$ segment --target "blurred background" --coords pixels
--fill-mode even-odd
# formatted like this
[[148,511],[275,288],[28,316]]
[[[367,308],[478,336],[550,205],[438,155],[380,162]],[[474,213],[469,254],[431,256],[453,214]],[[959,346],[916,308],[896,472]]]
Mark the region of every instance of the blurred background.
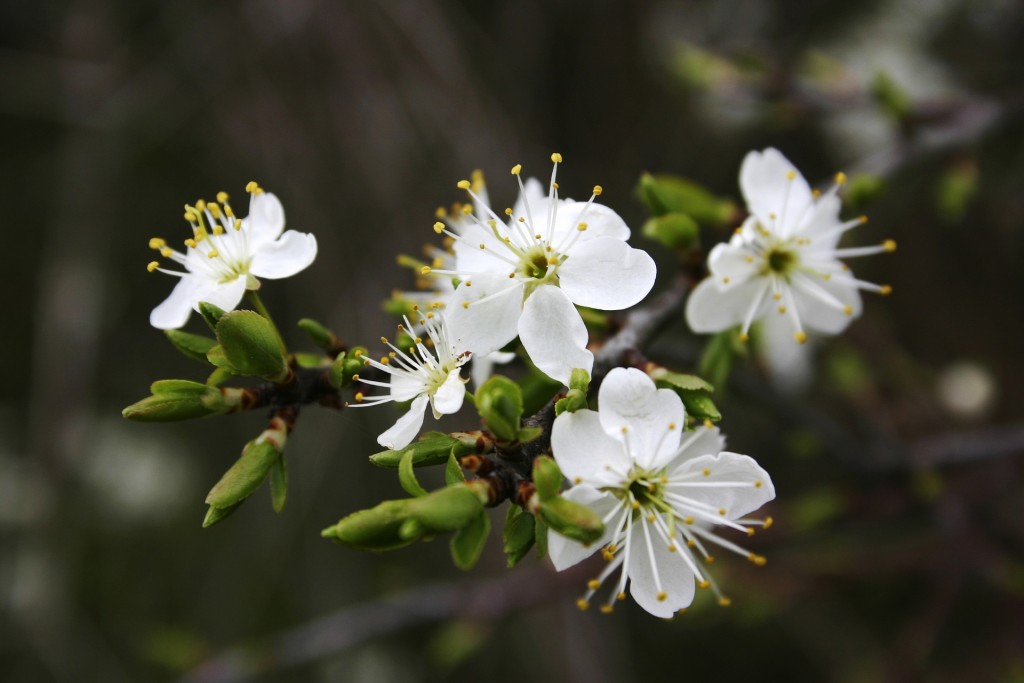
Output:
[[[1014,0],[825,0],[388,2],[252,1],[6,2],[0,5],[0,172],[6,233],[17,250],[0,274],[8,294],[0,352],[0,679],[8,683],[103,681],[565,680],[625,682],[714,675],[723,680],[858,681],[1024,681],[1024,418],[1021,304],[1024,295],[1024,5]],[[715,566],[734,603],[725,610],[703,593],[688,614],[666,623],[625,602],[612,617],[574,608],[588,573],[561,578],[532,556],[508,573],[496,537],[469,575],[451,568],[443,540],[375,556],[331,545],[318,532],[352,510],[401,494],[394,474],[367,465],[375,438],[395,414],[306,410],[288,446],[292,491],[287,509],[275,516],[262,492],[224,523],[203,531],[204,495],[265,421],[256,414],[176,425],[128,424],[119,414],[157,378],[206,376],[146,322],[174,282],[146,271],[149,237],[185,238],[182,204],[256,180],[283,200],[291,228],[317,234],[320,256],[306,273],[265,287],[264,299],[280,322],[315,316],[355,343],[393,329],[379,302],[413,280],[394,260],[431,240],[434,209],[462,198],[454,183],[479,167],[500,207],[515,199],[508,168],[544,175],[551,151],[563,153],[562,194],[584,199],[595,182],[669,274],[673,255],[637,234],[647,215],[634,192],[641,171],[684,175],[739,201],[736,175],[745,152],[776,145],[819,187],[841,169],[852,177],[847,212],[871,216],[850,242],[899,241],[898,253],[856,262],[857,276],[894,286],[889,299],[871,298],[847,334],[820,346],[812,388],[785,399],[754,363],[742,365],[716,394],[732,449],[756,456],[776,481],[775,528],[751,541],[770,560],[764,569],[731,557]],[[693,363],[695,343],[678,324],[658,346],[665,362]],[[709,245],[729,234],[707,231]]]

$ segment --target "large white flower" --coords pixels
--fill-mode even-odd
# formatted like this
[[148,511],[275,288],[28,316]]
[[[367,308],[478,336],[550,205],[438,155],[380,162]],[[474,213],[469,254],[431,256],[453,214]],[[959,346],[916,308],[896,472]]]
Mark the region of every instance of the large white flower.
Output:
[[[428,403],[436,420],[442,415],[455,413],[461,408],[465,393],[465,381],[461,377],[461,367],[469,360],[470,354],[459,350],[453,345],[443,314],[430,311],[418,323],[428,336],[429,342],[417,336],[406,351],[384,338],[380,340],[393,350],[379,361],[366,357],[365,364],[391,376],[388,382],[359,377],[358,382],[389,389],[389,393],[367,397],[360,393],[356,394],[354,407],[372,406],[390,402],[412,402],[407,413],[398,419],[396,423],[378,437],[378,444],[390,449],[400,449],[412,442],[422,427]],[[405,317],[405,327],[399,326],[399,332],[410,332],[416,328]]]
[[245,187],[250,196],[249,216],[240,220],[236,217],[225,192],[218,193],[216,202],[197,201],[194,206],[185,206],[185,218],[191,225],[193,236],[185,241],[186,251],[182,253],[169,247],[163,238],[150,239],[150,247],[185,268],[184,272],[162,268],[157,261],[149,262],[149,272],[157,270],[181,278],[169,297],[151,312],[150,323],[161,330],[182,327],[201,301],[205,301],[229,311],[240,302],[246,290],[257,290],[260,285],[258,278],[279,279],[294,275],[310,265],[318,252],[314,235],[290,230],[283,233],[285,221],[282,205],[275,195],[265,192],[253,181]]
[[750,152],[743,161],[739,180],[750,214],[728,243],[717,244],[708,255],[709,276],[697,286],[687,302],[686,315],[690,327],[697,332],[717,332],[739,325],[744,340],[753,322],[781,315],[789,325],[765,325],[764,333],[806,342],[808,330],[832,335],[841,332],[861,311],[860,289],[889,295],[891,287],[857,280],[841,259],[894,251],[897,245],[890,239],[877,246],[837,249],[837,244],[843,233],[867,219],[840,220],[840,201],[836,193],[846,177],[837,174],[835,185],[822,195],[812,190],[804,178],[780,152],[770,147],[763,152]]
[[598,185],[587,202],[559,198],[556,174],[561,155],[552,154],[554,165],[546,196],[538,180],[521,181],[519,164],[511,170],[520,184],[520,196],[514,208],[505,209],[507,220],[498,216],[474,191],[470,180],[459,181],[459,187],[468,191],[478,208],[467,217],[472,221],[458,233],[439,221],[434,229],[454,239],[455,269],[440,272],[461,280],[447,308],[453,334],[478,356],[497,350],[518,336],[536,367],[551,377],[567,384],[572,368],[592,369],[593,355],[586,347],[589,334],[574,304],[605,310],[624,309],[642,300],[653,286],[657,268],[649,255],[626,244],[631,231],[614,211],[593,201],[602,191]]
[[615,600],[625,599],[627,584],[635,601],[652,615],[668,617],[692,603],[696,585],[714,590],[721,604],[729,604],[701,563],[711,561],[708,543],[741,554],[760,566],[765,559],[716,534],[723,527],[751,535],[755,527],[769,525],[771,521],[744,518],[776,495],[769,475],[748,456],[723,451],[724,441],[717,428],[702,427],[690,433],[683,432],[685,414],[681,399],[671,390],[657,388],[647,375],[635,369],[616,369],[608,373],[599,390],[599,411],[582,410],[557,416],[551,438],[554,457],[573,486],[563,495],[598,512],[607,529],[600,541],[587,547],[551,531],[548,536],[550,558],[560,572],[586,558],[600,548],[607,565],[590,583],[578,605],[585,609],[596,591],[618,570],[620,575],[601,610],[611,611]]

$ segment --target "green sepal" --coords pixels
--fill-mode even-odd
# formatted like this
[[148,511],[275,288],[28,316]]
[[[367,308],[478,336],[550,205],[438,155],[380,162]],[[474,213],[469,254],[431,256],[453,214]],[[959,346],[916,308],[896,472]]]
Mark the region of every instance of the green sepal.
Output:
[[556,496],[547,500],[541,500],[538,511],[541,518],[551,529],[568,538],[587,544],[597,541],[604,533],[604,526],[599,515],[590,508],[560,496]]
[[555,460],[547,456],[539,456],[534,459],[532,475],[537,494],[541,501],[549,500],[558,496],[562,489],[564,478]]
[[208,302],[199,302],[198,309],[201,316],[212,331],[216,333],[216,327],[219,321],[226,312],[217,306]]
[[475,393],[475,403],[480,416],[485,422],[488,430],[500,441],[515,442],[518,438],[523,407],[522,392],[518,384],[507,378],[499,375],[493,375]]
[[359,373],[365,365],[364,357],[367,353],[366,347],[357,347],[346,352],[342,352],[336,357],[331,366],[328,377],[329,381],[334,388],[339,389],[349,386],[353,382],[353,377]]
[[721,415],[719,411],[711,398],[705,394],[700,392],[678,392],[685,407],[687,415],[702,420],[709,420],[713,422],[717,422],[721,420]]
[[428,491],[421,486],[418,481],[415,474],[412,460],[414,451],[408,448],[401,458],[398,469],[399,481],[403,489],[412,496],[416,497],[420,497],[428,495]]
[[571,372],[569,387],[568,391],[564,397],[556,402],[555,407],[556,416],[566,412],[575,412],[578,410],[588,408],[587,396],[589,389],[590,377],[586,370],[579,368],[574,368]]
[[221,345],[217,344],[207,352],[207,359],[209,363],[213,365],[224,374],[233,376],[235,375],[244,374],[230,363]]
[[457,458],[454,449],[450,452],[445,468],[445,481],[446,485],[454,485],[465,481],[465,475]]
[[662,244],[668,248],[680,251],[688,251],[699,247],[699,226],[690,216],[681,213],[672,212],[653,217],[647,220],[643,226],[642,233],[646,237]]
[[698,368],[698,373],[701,377],[705,377],[713,386],[724,387],[732,367],[734,359],[740,352],[736,345],[740,343],[736,329],[729,329],[716,334],[709,339],[702,355]]
[[429,432],[418,440],[401,449],[383,451],[369,456],[370,463],[385,468],[395,468],[399,466],[406,452],[412,452],[411,462],[415,466],[432,466],[446,463],[451,453],[457,458],[476,451],[475,443],[470,443],[469,439],[461,440],[440,432]]
[[412,543],[416,538],[403,537],[400,530],[407,519],[408,500],[385,501],[370,509],[358,511],[343,518],[334,525],[322,531],[321,535],[357,549],[380,551],[401,547]]
[[232,514],[239,507],[241,503],[236,504],[223,508],[212,506],[209,507],[203,521],[203,528],[209,527],[221,521]]
[[503,550],[507,557],[507,568],[513,568],[529,551],[534,544],[536,523],[534,516],[526,512],[519,505],[509,504],[503,534]]
[[157,380],[150,385],[150,390],[153,395],[162,394],[201,395],[210,392],[211,388],[205,384],[189,380],[169,379],[171,380]]
[[207,385],[215,387],[232,378],[235,374],[226,368],[220,367],[216,367],[207,378],[206,383]]
[[309,318],[304,318],[299,320],[297,324],[308,336],[314,344],[325,351],[332,351],[337,349],[340,345],[340,341],[336,335],[329,329],[317,321]]
[[293,356],[295,363],[300,367],[310,369],[314,369],[322,367],[326,365],[325,357],[319,354],[303,352],[295,352]]
[[173,346],[186,356],[200,362],[204,363],[208,362],[206,354],[211,348],[217,344],[216,340],[205,336],[190,333],[175,329],[164,331],[166,336]]
[[276,382],[281,382],[289,376],[290,371],[278,336],[272,323],[255,311],[239,310],[224,314],[217,324],[215,332],[224,354],[231,366],[246,375],[256,376]]
[[286,461],[282,454],[272,466],[270,472],[270,489],[273,508],[276,513],[282,513],[287,501],[288,477]]
[[520,443],[527,443],[540,437],[544,432],[543,428],[539,427],[525,427],[518,430],[517,439]]
[[260,487],[274,465],[282,456],[281,450],[269,441],[252,440],[246,445],[241,456],[210,491],[206,499],[207,504],[220,508],[226,508],[240,503]]
[[481,511],[478,515],[471,519],[468,524],[458,529],[453,536],[450,543],[450,550],[454,565],[463,570],[470,570],[478,561],[484,548],[491,529],[491,523],[490,518],[486,511]]
[[670,213],[685,214],[699,224],[716,225],[725,225],[732,220],[736,212],[736,206],[730,201],[719,198],[702,186],[692,181],[674,176],[645,174],[641,177],[638,189],[640,196],[654,216],[662,216]]

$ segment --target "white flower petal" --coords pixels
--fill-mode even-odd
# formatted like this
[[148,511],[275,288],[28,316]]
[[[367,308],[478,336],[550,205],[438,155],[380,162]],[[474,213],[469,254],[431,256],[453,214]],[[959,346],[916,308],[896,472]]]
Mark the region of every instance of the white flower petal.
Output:
[[[719,332],[742,323],[748,311],[764,282],[761,278],[752,279],[733,289],[722,292],[712,278],[706,278],[690,293],[686,306],[686,320],[692,331],[699,333],[708,333]],[[766,296],[765,301],[771,301]],[[762,309],[766,304],[762,302]]]
[[745,158],[740,169],[740,186],[749,210],[758,217],[763,225],[783,238],[791,235],[812,205],[813,199],[809,185],[796,168],[777,149],[769,148],[762,152],[752,151]]
[[858,289],[850,285],[814,278],[813,283],[844,305],[851,307],[849,316],[844,312],[814,296],[794,288],[794,294],[798,303],[801,320],[808,329],[830,334],[839,334],[862,312],[862,301]]
[[418,434],[422,426],[428,401],[426,394],[420,394],[412,403],[408,412],[397,420],[395,424],[378,437],[378,443],[382,446],[393,450],[403,448],[413,441]]
[[621,482],[632,466],[632,462],[622,443],[610,437],[603,431],[598,413],[584,408],[574,413],[563,413],[555,419],[551,434],[552,453],[562,472],[574,484],[587,484],[597,487],[617,484]]
[[471,361],[470,375],[474,386],[478,388],[493,374],[493,366],[497,364],[506,364],[514,360],[517,355],[513,352],[508,352],[497,351],[481,356],[474,356]]
[[[726,511],[724,518],[731,520],[739,519],[756,510],[775,497],[775,489],[767,472],[748,456],[729,452],[723,452],[716,455],[704,455],[685,462],[669,474],[669,487],[673,492]],[[735,486],[697,486],[673,485],[684,481],[698,484],[720,482],[743,482]],[[704,475],[705,470],[710,474]]]
[[787,393],[794,393],[803,390],[810,382],[813,377],[812,361],[814,346],[813,337],[807,343],[801,344],[795,341],[792,321],[786,315],[770,314],[761,319],[759,352],[774,384]]
[[726,291],[740,286],[759,273],[760,269],[763,265],[763,259],[756,258],[752,249],[740,240],[738,243],[721,243],[715,246],[711,251],[708,258],[708,267],[712,274],[712,279],[719,291]]
[[631,232],[624,220],[612,209],[601,204],[581,202],[564,200],[559,209],[556,231],[555,247],[559,244],[562,239],[578,231],[578,227],[581,222],[587,225],[586,230],[581,232],[577,237],[581,243],[601,238],[610,238],[622,242],[629,239]]
[[[614,531],[606,525],[605,534],[598,541],[586,546],[581,543],[567,538],[549,529],[548,536],[548,554],[556,570],[562,571],[582,561],[610,542]],[[617,500],[612,494],[603,492],[588,486],[575,486],[564,493],[563,497],[588,507],[602,518],[616,506]]]
[[389,394],[392,399],[397,402],[402,402],[409,401],[418,396],[426,393],[427,387],[423,378],[419,374],[406,371],[399,371],[392,375],[389,384]]
[[[463,240],[456,241],[454,245],[455,259],[454,270],[459,273],[464,273],[468,279],[474,279],[478,273],[502,274],[506,276],[515,270],[515,266],[500,258],[510,258],[512,254],[508,247],[490,230],[474,223],[465,225],[462,230]],[[498,229],[503,236],[508,234],[507,228],[499,222]],[[485,214],[482,220],[489,220]],[[479,248],[482,243],[484,248]]]
[[253,196],[251,201],[249,214],[243,221],[243,230],[247,232],[250,248],[255,248],[264,243],[272,241],[282,234],[285,224],[285,218],[282,203],[273,193],[262,192]]
[[454,346],[461,351],[470,351],[475,356],[482,356],[499,349],[515,338],[518,333],[518,323],[522,309],[523,285],[500,275],[480,275],[460,284],[445,309],[450,338]]
[[198,311],[198,304],[202,301],[210,303],[226,311],[232,310],[238,305],[245,293],[246,278],[242,275],[228,282],[209,286],[204,286],[199,293],[200,297],[194,302],[194,309]]
[[[546,219],[548,205],[544,202],[547,202],[545,187],[538,179],[530,177],[524,183],[525,193],[521,193],[513,207],[513,219],[527,216],[527,204],[529,204],[530,210],[536,222],[543,216],[545,221]],[[537,209],[542,209],[543,213],[536,213]]]
[[721,452],[725,447],[725,439],[718,427],[710,427],[700,426],[695,430],[684,434],[681,439],[680,447],[669,465],[670,470],[686,461],[694,458],[709,454],[713,455]]
[[558,274],[562,289],[574,303],[603,310],[620,310],[632,306],[640,301],[647,295],[654,283],[656,275],[656,264],[646,252],[631,247],[623,241],[609,237],[602,237],[577,244],[571,249],[565,262],[558,267]]
[[[630,594],[639,606],[655,616],[666,618],[673,616],[675,612],[690,605],[695,595],[695,577],[679,553],[687,551],[682,547],[671,553],[667,544],[657,533],[652,525],[648,525],[646,536],[644,532],[645,518],[640,518],[632,524],[630,535],[630,553],[626,569],[630,580]],[[676,539],[676,546],[683,545]],[[653,566],[651,559],[652,551],[654,559]]]
[[465,394],[465,386],[460,376],[460,368],[453,368],[444,383],[436,390],[431,399],[431,403],[435,418],[439,418],[443,414],[453,414],[461,408]]
[[176,329],[185,325],[204,290],[201,280],[193,276],[183,276],[172,290],[171,294],[160,304],[151,311],[150,318],[150,324],[154,327],[160,329]]
[[317,241],[312,234],[287,231],[277,240],[260,245],[253,254],[249,270],[254,276],[272,279],[277,279],[289,277],[303,270],[313,262],[317,254]]
[[673,391],[666,389],[657,389],[653,381],[644,373],[634,368],[615,368],[606,376],[599,390],[600,423],[607,435],[628,445],[631,455],[639,466],[645,469],[652,469],[665,465],[677,451],[685,421],[685,412],[681,399]]
[[526,300],[519,323],[519,335],[524,348],[538,369],[550,377],[567,385],[573,368],[581,368],[590,373],[593,366],[593,354],[586,348],[588,334],[582,319],[570,300],[557,286],[541,285]]

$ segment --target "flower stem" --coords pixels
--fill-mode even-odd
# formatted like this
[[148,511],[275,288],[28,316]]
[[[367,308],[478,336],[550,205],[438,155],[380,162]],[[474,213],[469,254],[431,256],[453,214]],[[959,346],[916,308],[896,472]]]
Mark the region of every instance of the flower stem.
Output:
[[268,310],[255,290],[247,290],[246,294],[257,312],[269,322],[274,331],[283,352],[287,355],[287,347],[279,330]]

